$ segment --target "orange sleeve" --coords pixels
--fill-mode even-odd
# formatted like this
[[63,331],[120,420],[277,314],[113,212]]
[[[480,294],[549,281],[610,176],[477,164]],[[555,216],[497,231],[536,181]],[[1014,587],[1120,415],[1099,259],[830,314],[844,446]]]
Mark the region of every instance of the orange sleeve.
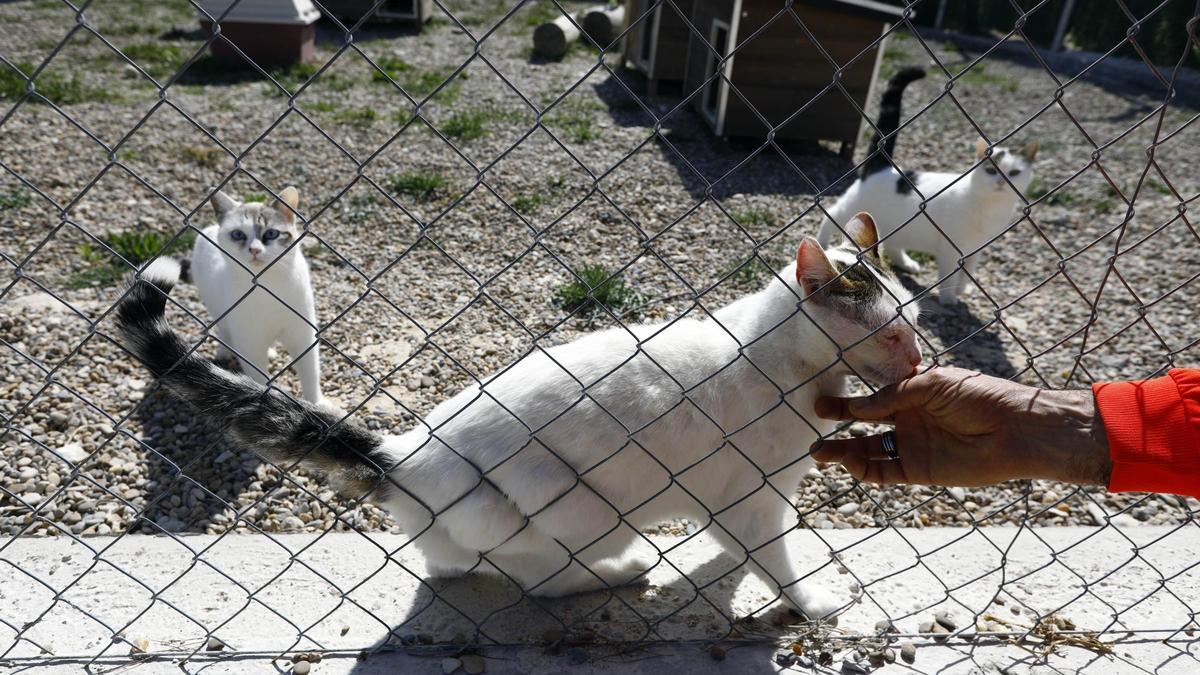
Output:
[[1107,434],[1113,466],[1108,488],[1111,492],[1140,491],[1187,495],[1200,498],[1200,370],[1173,369],[1165,376],[1140,382],[1097,383],[1092,386],[1095,400]]

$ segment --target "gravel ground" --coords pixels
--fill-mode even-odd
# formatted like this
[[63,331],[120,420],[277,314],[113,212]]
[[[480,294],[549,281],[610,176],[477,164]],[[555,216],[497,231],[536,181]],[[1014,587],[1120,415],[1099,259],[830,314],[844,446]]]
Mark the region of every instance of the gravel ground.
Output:
[[[689,109],[662,120],[664,141],[654,139],[652,116],[672,110],[678,98],[645,98],[639,78],[598,68],[595,52],[577,48],[559,63],[530,58],[530,17],[541,8],[523,8],[487,36],[477,53],[471,36],[444,19],[415,34],[399,27],[372,27],[346,49],[336,30],[322,26],[317,54],[334,62],[293,100],[259,76],[223,73],[202,57],[162,95],[148,76],[164,78],[203,46],[186,2],[100,3],[86,18],[113,45],[136,55],[146,74],[122,63],[108,46],[75,25],[75,15],[56,2],[30,1],[0,5],[0,21],[22,30],[0,32],[0,57],[37,64],[66,39],[40,80],[69,90],[61,109],[0,99],[0,256],[15,280],[0,289],[0,407],[6,419],[0,531],[12,534],[102,534],[125,530],[170,531],[388,529],[392,522],[372,506],[347,504],[302,471],[283,476],[196,421],[188,407],[163,395],[113,342],[108,310],[120,290],[91,237],[113,232],[177,233],[210,223],[206,192],[233,172],[226,191],[246,197],[296,183],[312,235],[307,246],[327,341],[322,367],[325,391],[375,429],[401,431],[443,399],[539,343],[558,344],[613,320],[572,318],[552,301],[573,270],[596,264],[616,271],[640,299],[621,311],[626,320],[665,320],[690,311],[693,294],[721,281],[697,302],[710,310],[765,282],[757,262],[731,275],[762,240],[761,257],[779,265],[802,234],[817,231],[809,183],[840,193],[850,166],[825,144],[787,147],[787,159],[751,140],[713,141]],[[948,97],[941,74],[913,84],[904,103],[910,114],[933,102],[900,136],[899,159],[909,168],[962,171],[970,165],[975,137],[968,114],[989,137],[1042,141],[1029,216],[993,244],[966,305],[946,311],[930,298],[920,328],[937,361],[1056,387],[1080,387],[1094,380],[1147,376],[1170,364],[1192,364],[1198,297],[1189,281],[1200,260],[1197,236],[1178,214],[1198,190],[1195,109],[1184,106],[1153,115],[1164,94],[1144,72],[1124,87],[1098,71],[1070,84],[1055,103],[1055,80],[1013,44],[962,75]],[[810,527],[837,528],[882,524],[969,526],[973,523],[1091,524],[1117,513],[1118,522],[1178,523],[1200,505],[1190,498],[1121,496],[1040,481],[969,490],[860,487],[836,467],[820,467],[802,484],[799,499]],[[968,41],[926,40],[901,33],[889,43],[883,75],[903,63],[932,63],[930,51],[955,72],[979,54]],[[478,36],[505,14],[499,5],[461,2],[463,23]],[[427,93],[465,62],[460,75],[419,107],[369,65],[364,54],[406,87]],[[1136,194],[1136,214],[1125,216],[1160,121],[1157,162]],[[206,316],[192,286],[182,285],[173,297],[201,318]],[[706,183],[754,156],[711,190],[716,200],[705,200]],[[927,270],[906,280],[917,291],[937,281]],[[295,91],[307,78],[293,70],[278,79]],[[696,523],[664,523],[664,533],[684,534]],[[1109,269],[1117,229],[1125,232],[1120,255]],[[533,110],[557,101],[539,129]],[[199,323],[175,320],[198,337]]]

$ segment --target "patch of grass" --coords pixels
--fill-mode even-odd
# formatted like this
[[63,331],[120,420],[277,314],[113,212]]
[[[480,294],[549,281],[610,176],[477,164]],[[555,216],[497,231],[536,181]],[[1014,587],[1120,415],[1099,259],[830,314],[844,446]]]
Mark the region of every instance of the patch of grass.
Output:
[[1170,188],[1153,178],[1149,178],[1145,183],[1145,186],[1149,189],[1160,194],[1168,196],[1173,196],[1173,193]]
[[1080,198],[1062,189],[1050,194],[1051,189],[1044,184],[1039,179],[1034,179],[1027,191],[1027,198],[1031,201],[1036,201],[1050,195],[1044,203],[1051,205],[1070,207],[1080,205]]
[[547,117],[547,122],[558,131],[565,133],[567,137],[579,143],[591,141],[599,137],[599,132],[594,126],[592,116],[584,111],[574,110],[569,110],[560,113],[556,113]]
[[187,159],[200,166],[207,168],[213,168],[218,166],[227,156],[224,150],[216,147],[185,145],[182,149],[182,153]]
[[573,279],[561,285],[555,292],[555,302],[566,311],[571,312],[579,311],[585,316],[600,312],[602,307],[606,307],[610,310],[616,312],[634,305],[641,299],[641,295],[629,287],[619,277],[609,280],[610,272],[600,265],[588,265],[578,271],[578,279]]
[[[390,84],[389,80],[397,82],[411,97],[420,100],[428,96],[450,78],[455,69],[451,67],[423,70],[398,57],[387,56],[374,61],[383,72],[377,70],[372,73],[372,81],[379,83]],[[467,78],[465,72],[459,74],[454,80],[446,84],[438,93],[441,101],[449,103],[458,96],[459,80]]]
[[487,120],[485,115],[481,110],[457,111],[442,125],[441,130],[444,135],[463,140],[473,140],[486,135],[487,131],[485,124]]
[[33,201],[27,189],[19,188],[9,193],[0,193],[0,210],[7,210],[23,208],[29,206]]
[[1105,198],[1094,202],[1093,207],[1098,213],[1105,214],[1110,213],[1116,209],[1116,203],[1113,199]]
[[722,272],[721,277],[728,277],[728,281],[739,286],[755,285],[769,272],[757,258],[751,258],[747,260],[737,260],[732,263]]
[[140,265],[157,255],[171,255],[191,248],[195,239],[195,233],[189,230],[173,240],[173,236],[152,231],[143,231],[108,233],[101,238],[105,246],[89,242],[80,245],[77,250],[80,257],[88,264],[87,268],[73,275],[67,282],[68,287],[73,289],[112,285],[119,282],[131,271],[125,261],[133,265]]
[[741,225],[754,226],[775,226],[777,222],[775,215],[771,212],[764,209],[753,208],[737,212],[732,214],[735,220]]
[[[105,102],[114,101],[117,97],[107,90],[85,84],[77,72],[68,79],[56,73],[43,71],[34,81],[35,92],[56,105],[69,105],[87,102]],[[18,62],[15,69],[4,64],[0,64],[0,98],[17,99],[25,94],[27,86],[27,77],[36,70],[29,62]],[[42,102],[41,98],[34,96],[29,100],[36,102]]]
[[244,196],[244,203],[265,203],[270,196],[265,193],[250,193]]
[[324,113],[334,113],[340,110],[338,106],[332,103],[320,101],[305,104],[305,107],[312,111]]
[[948,69],[952,75],[958,76],[956,82],[987,86],[996,86],[1007,92],[1014,92],[1018,89],[1019,83],[1016,79],[1009,76],[988,72],[982,62],[967,70],[968,63],[949,66]]
[[907,253],[911,259],[923,266],[931,265],[936,263],[936,258],[934,255],[924,251],[914,250],[908,250]]
[[445,187],[447,182],[444,176],[435,172],[420,171],[400,174],[391,177],[390,186],[393,191],[412,198],[418,201],[425,202],[434,199]]
[[139,161],[143,156],[139,150],[126,148],[118,151],[117,154],[117,159],[123,162],[130,162]]
[[530,3],[526,12],[525,19],[526,26],[535,27],[555,20],[564,15],[553,3],[548,0],[543,1]]
[[138,43],[125,47],[122,51],[128,58],[136,63],[149,74],[156,77],[173,73],[187,60],[181,49],[177,46],[158,41]]
[[514,198],[510,202],[511,206],[522,215],[528,215],[534,212],[544,204],[545,200],[542,195],[535,193],[530,195],[521,195]]
[[332,116],[335,121],[356,126],[368,126],[376,122],[380,116],[376,109],[367,107],[353,108],[341,110],[334,112]]

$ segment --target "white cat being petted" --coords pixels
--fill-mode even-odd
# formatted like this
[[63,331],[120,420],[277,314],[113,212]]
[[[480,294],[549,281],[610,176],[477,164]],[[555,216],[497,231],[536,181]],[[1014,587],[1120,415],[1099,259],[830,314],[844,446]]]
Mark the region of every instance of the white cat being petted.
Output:
[[201,415],[222,420],[237,441],[267,459],[286,465],[296,462],[326,471],[352,497],[368,495],[387,509],[425,557],[427,570],[437,577],[475,571],[507,574],[531,594],[555,596],[630,584],[661,561],[639,530],[681,516],[702,524],[734,561],[744,562],[790,606],[815,619],[835,614],[846,603],[821,586],[805,581],[787,534],[798,526],[792,498],[810,466],[809,446],[834,427],[812,413],[817,396],[841,394],[853,374],[879,386],[896,382],[914,373],[922,358],[915,334],[917,307],[877,253],[875,222],[864,212],[842,224],[852,240],[825,249],[812,237],[801,240],[794,260],[760,290],[716,311],[712,317],[605,330],[550,348],[535,347],[515,363],[435,407],[416,427],[401,435],[381,436],[327,409],[299,401],[196,356],[164,319],[165,301],[178,271],[165,261],[145,269],[119,307],[118,322],[132,352],[173,392],[193,403]]

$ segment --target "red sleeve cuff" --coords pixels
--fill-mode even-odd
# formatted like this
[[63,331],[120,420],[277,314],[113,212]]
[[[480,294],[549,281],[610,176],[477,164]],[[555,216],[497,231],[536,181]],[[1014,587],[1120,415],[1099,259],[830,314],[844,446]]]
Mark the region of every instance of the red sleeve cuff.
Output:
[[1169,375],[1142,382],[1099,383],[1092,385],[1097,407],[1105,427],[1113,466],[1108,488],[1111,492],[1138,491],[1189,495],[1200,498],[1200,446],[1196,427],[1191,424],[1179,385],[1173,377]]

